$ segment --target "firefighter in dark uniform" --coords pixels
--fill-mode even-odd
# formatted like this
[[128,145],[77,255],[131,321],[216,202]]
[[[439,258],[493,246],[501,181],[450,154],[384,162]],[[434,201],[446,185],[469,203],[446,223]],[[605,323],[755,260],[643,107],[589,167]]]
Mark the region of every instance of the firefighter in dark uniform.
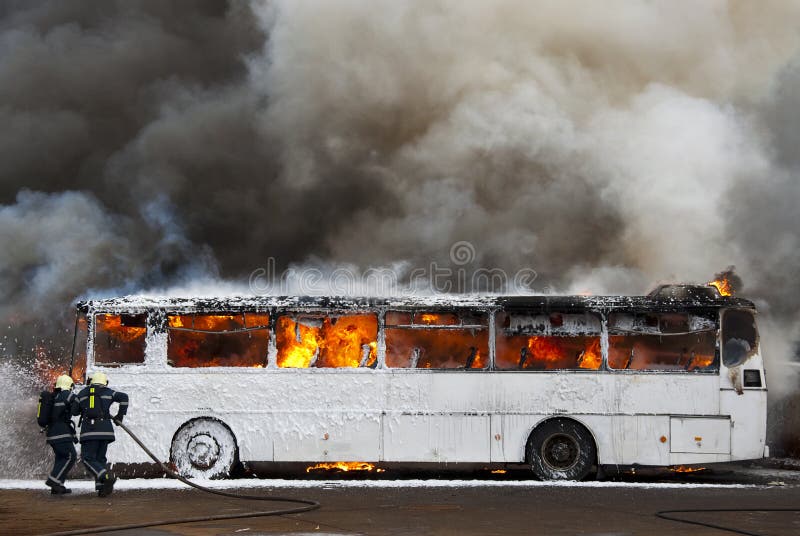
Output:
[[73,380],[69,375],[61,375],[56,379],[52,410],[46,432],[46,440],[53,450],[55,455],[54,466],[47,479],[45,484],[51,488],[51,493],[57,495],[71,493],[71,490],[64,486],[65,479],[77,459],[74,443],[77,442],[74,425],[71,416],[71,407],[75,397],[72,392]]
[[96,488],[99,496],[104,497],[111,494],[116,477],[106,469],[106,454],[109,443],[113,442],[115,438],[110,411],[111,406],[115,401],[118,405],[118,410],[113,419],[121,421],[127,412],[128,406],[128,395],[109,388],[106,375],[101,372],[95,372],[89,380],[89,385],[82,389],[73,402],[72,407],[72,414],[81,416],[80,429],[81,456],[83,463],[95,478]]

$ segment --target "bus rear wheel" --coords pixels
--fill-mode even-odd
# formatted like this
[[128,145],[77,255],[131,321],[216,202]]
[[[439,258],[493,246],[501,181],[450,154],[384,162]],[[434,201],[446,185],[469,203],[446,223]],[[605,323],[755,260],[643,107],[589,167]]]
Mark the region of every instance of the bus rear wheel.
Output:
[[538,426],[530,436],[528,444],[528,460],[535,475],[542,480],[582,480],[588,476],[596,462],[596,448],[593,438],[586,428],[575,421],[568,419],[552,419]]
[[225,478],[231,475],[237,459],[237,448],[235,438],[229,428],[219,420],[208,418],[201,418],[187,422],[178,430],[173,438],[170,458],[180,475],[189,478],[203,478],[212,479]]

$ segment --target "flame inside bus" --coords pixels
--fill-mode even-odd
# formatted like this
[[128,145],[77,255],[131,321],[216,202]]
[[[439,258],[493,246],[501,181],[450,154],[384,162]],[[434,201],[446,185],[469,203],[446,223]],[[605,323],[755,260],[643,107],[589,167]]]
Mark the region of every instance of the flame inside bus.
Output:
[[319,367],[348,367],[373,366],[377,359],[377,315],[348,315],[347,316],[303,317],[282,316],[278,320],[276,330],[276,340],[278,351],[278,366],[298,368]]
[[[534,358],[534,362],[539,361],[556,364],[560,363],[566,359],[570,359],[567,355],[571,350],[571,345],[572,339],[563,337],[543,337],[536,336],[528,338],[527,348],[528,352]],[[588,341],[585,347],[574,352],[578,368],[595,370],[600,368],[602,360],[601,348],[599,338],[592,338],[592,340]]]

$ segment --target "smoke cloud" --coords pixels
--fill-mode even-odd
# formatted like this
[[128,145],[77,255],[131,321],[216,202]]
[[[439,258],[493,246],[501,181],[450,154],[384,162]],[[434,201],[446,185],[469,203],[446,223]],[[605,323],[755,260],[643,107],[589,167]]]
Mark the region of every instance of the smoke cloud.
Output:
[[[475,267],[537,270],[537,284],[563,292],[643,293],[658,281],[704,282],[731,264],[744,281],[742,295],[755,299],[765,314],[763,342],[775,345],[774,364],[789,359],[798,336],[800,292],[800,159],[796,150],[800,121],[800,4],[792,2],[531,2],[523,0],[382,2],[360,0],[245,2],[43,1],[6,2],[0,9],[0,189],[0,315],[9,328],[1,350],[8,356],[30,355],[46,331],[52,347],[65,336],[63,319],[76,297],[148,290],[217,279],[242,282],[271,255],[282,267],[301,264],[411,267],[448,259],[451,244],[464,239],[476,247]],[[796,376],[771,373],[771,386],[787,394],[797,388]]]

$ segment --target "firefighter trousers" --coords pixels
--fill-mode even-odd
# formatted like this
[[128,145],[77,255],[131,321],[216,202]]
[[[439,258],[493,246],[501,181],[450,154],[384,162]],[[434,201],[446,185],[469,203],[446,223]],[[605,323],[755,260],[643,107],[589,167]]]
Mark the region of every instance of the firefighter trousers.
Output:
[[81,442],[81,456],[83,463],[89,471],[95,478],[96,482],[100,482],[106,472],[106,465],[107,461],[106,456],[108,446],[111,441],[103,440],[89,440]]
[[77,460],[77,456],[75,448],[71,440],[68,442],[63,442],[49,443],[54,452],[55,458],[53,468],[47,478],[48,482],[63,485],[69,472]]

